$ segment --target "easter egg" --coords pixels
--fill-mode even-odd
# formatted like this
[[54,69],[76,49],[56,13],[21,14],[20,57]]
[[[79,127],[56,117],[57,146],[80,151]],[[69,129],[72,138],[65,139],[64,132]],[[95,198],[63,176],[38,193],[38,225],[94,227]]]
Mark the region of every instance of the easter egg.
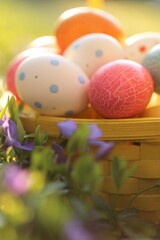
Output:
[[157,118],[155,117],[160,118],[160,105],[156,105],[158,106],[153,106],[148,108],[144,110],[145,111],[141,113],[140,116],[140,117],[144,117]]
[[86,109],[88,105],[88,98],[87,94],[88,90],[89,80],[85,73],[77,66],[66,59],[62,56],[57,54],[48,53],[26,58],[19,66],[16,72],[16,86],[18,93],[22,100],[26,103],[31,107],[43,114],[47,115],[58,116],[70,116],[74,114],[78,113]]
[[146,56],[143,61],[142,64],[150,73],[151,74],[154,81],[154,91],[159,94],[160,94],[160,44],[157,45],[152,48],[151,49]]
[[58,18],[55,24],[54,33],[56,37],[61,50],[64,51],[68,45],[76,39],[84,35],[92,33],[104,33],[112,36],[118,40],[118,41],[123,42],[124,40],[124,32],[122,26],[120,22],[117,18],[113,16],[109,13],[100,9],[88,7],[76,7],[78,8],[73,8],[66,11],[61,14]]
[[60,50],[58,45],[57,40],[55,36],[43,36],[38,38],[37,38],[33,40],[33,41],[29,43],[28,48],[37,48],[35,47],[40,48],[38,47],[42,48],[40,47],[47,48],[51,48],[53,49],[55,53],[60,53]]
[[82,68],[88,76],[89,77],[100,67],[110,61],[124,58],[124,51],[120,43],[114,38],[106,34],[100,33],[94,33],[92,34],[88,34],[79,38],[69,45],[64,52],[64,57],[65,57],[73,62]]
[[20,53],[13,58],[8,67],[6,73],[5,81],[7,90],[13,93],[16,98],[19,99],[20,99],[19,94],[18,96],[17,90],[15,84],[15,77],[16,71],[18,67],[24,59],[25,59],[30,56],[39,54],[45,52],[53,52],[53,49],[49,48],[29,48]]
[[137,34],[136,34],[129,37],[125,40],[125,48],[124,46],[126,58],[137,62],[140,63],[143,61],[146,55],[151,48],[159,43],[160,43],[160,33],[156,32],[145,32]]
[[154,92],[153,92],[152,96],[147,106],[147,108],[153,107],[159,105],[160,105],[160,95]]
[[73,118],[84,119],[102,119],[102,115],[101,117],[93,108],[90,104],[89,104],[87,108],[83,111],[77,114],[75,114],[71,117]]
[[133,61],[123,59],[125,60],[116,60],[111,62],[104,65],[96,71],[91,78],[88,90],[89,100],[93,108],[101,115],[105,118],[122,118],[135,117],[145,109],[151,98],[153,91],[153,81],[151,76],[149,72],[141,65]]

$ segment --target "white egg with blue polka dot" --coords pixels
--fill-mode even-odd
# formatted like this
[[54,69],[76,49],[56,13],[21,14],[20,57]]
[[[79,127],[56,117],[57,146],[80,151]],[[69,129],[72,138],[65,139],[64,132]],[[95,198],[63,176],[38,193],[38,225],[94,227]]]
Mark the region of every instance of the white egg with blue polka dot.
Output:
[[83,36],[77,39],[70,44],[66,49],[63,54],[66,58],[73,62],[82,68],[88,76],[89,77],[91,77],[94,72],[103,65],[114,60],[121,59],[125,58],[124,57],[124,50],[121,44],[113,37],[106,34],[100,33],[92,33]]
[[72,63],[67,59],[60,55],[52,53],[44,53],[37,56],[33,56],[29,57],[22,62],[18,68],[16,72],[16,88],[19,95],[22,100],[30,106],[35,109],[41,113],[46,115],[59,116],[70,116],[74,114],[79,113],[86,109],[88,105],[88,97],[87,90],[88,92],[89,79],[88,77],[81,68]]

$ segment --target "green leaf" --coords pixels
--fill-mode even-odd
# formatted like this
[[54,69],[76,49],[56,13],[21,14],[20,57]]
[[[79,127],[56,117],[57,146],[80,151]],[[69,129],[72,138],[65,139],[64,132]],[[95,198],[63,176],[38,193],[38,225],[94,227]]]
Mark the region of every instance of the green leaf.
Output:
[[79,157],[74,164],[74,170],[73,168],[72,176],[75,182],[75,184],[79,193],[85,193],[89,192],[91,193],[96,192],[99,188],[102,181],[102,173],[100,165],[96,162],[95,162],[93,157],[91,154],[87,153]]
[[135,170],[137,166],[138,165],[133,165],[133,166],[129,168],[128,166],[128,162],[127,160],[122,158],[114,157],[112,161],[112,175],[118,192],[119,190],[123,184],[132,174]]
[[88,137],[90,133],[90,130],[88,124],[84,123],[80,125],[74,134],[73,134],[68,142],[67,147],[67,152],[70,157],[76,154],[81,155],[82,155],[86,152],[88,145]]
[[18,113],[20,114],[23,110],[25,104],[22,100],[18,106]]
[[15,98],[12,96],[9,101],[8,107],[10,118],[15,122],[16,122],[19,114],[18,106],[17,106]]
[[21,120],[18,118],[17,119],[17,124],[18,134],[18,138],[21,143],[23,143],[25,134],[25,131],[22,124]]
[[1,120],[4,115],[8,107],[9,102],[9,98],[6,104],[0,112],[0,118]]
[[31,168],[35,170],[36,169],[44,171],[46,174],[49,171],[52,166],[53,162],[54,153],[50,146],[48,146],[44,148],[42,147],[37,148],[33,151],[31,161]]
[[47,197],[53,194],[60,194],[62,193],[64,188],[65,188],[65,184],[63,182],[57,181],[53,181],[55,182],[51,182],[45,185],[45,188],[44,188],[42,193],[41,194],[42,197]]
[[134,165],[129,168],[128,167],[124,173],[123,180],[123,182],[129,178],[135,171],[137,167],[137,164]]
[[90,194],[90,196],[96,207],[101,214],[101,218],[103,219],[107,219],[109,221],[113,223],[115,223],[117,219],[117,216],[113,208],[109,205],[107,201],[106,201],[100,196],[96,194]]
[[120,220],[119,221],[119,225],[120,225],[122,230],[125,234],[127,238],[125,239],[142,239],[147,240],[156,239],[160,239],[158,238],[157,237],[157,225],[154,223],[150,221],[144,220],[143,217],[142,219],[138,213],[137,215],[135,215],[127,216],[127,217]]
[[67,224],[71,218],[73,210],[64,197],[62,198],[57,195],[58,194],[53,194],[53,196],[51,196],[41,199],[40,200],[38,204],[37,211],[38,222],[40,222],[40,225],[37,226],[43,226],[43,232],[45,228],[47,229],[47,233],[46,237],[48,236],[48,232],[50,233],[52,237],[50,238],[37,238],[40,239],[62,239],[57,236],[57,237],[53,238],[55,233],[60,234],[63,230],[62,231],[62,226],[65,226],[66,222]]
[[36,146],[40,146],[46,143],[48,138],[48,136],[47,132],[43,132],[40,130],[40,126],[38,126],[35,131],[34,138],[34,142]]

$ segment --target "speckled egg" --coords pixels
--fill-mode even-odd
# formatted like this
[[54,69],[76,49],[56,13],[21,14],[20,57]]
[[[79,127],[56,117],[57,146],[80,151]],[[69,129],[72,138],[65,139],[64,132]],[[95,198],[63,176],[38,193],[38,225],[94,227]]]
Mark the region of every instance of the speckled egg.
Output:
[[88,99],[87,95],[89,80],[85,73],[79,67],[74,64],[70,62],[62,56],[55,54],[49,53],[44,54],[32,57],[29,57],[21,63],[17,70],[16,75],[16,86],[18,93],[22,99],[26,103],[43,114],[57,116],[70,116],[73,114],[78,113],[84,110],[88,105]]
[[153,91],[153,81],[151,76],[149,72],[140,64],[130,60],[116,60],[111,62],[104,65],[99,69],[96,72],[92,77],[90,82],[88,91],[89,97],[90,102],[92,106],[99,114],[105,118],[123,118],[134,117],[141,113],[145,109],[149,102],[151,98]]
[[141,64],[149,50],[154,46],[160,43],[160,33],[158,32],[142,32],[144,33],[139,33],[131,36],[126,39],[125,42],[125,49],[124,47],[126,58],[132,60],[133,60]]
[[6,74],[5,80],[6,88],[8,91],[12,92],[15,97],[20,100],[20,96],[18,95],[17,90],[15,84],[15,77],[18,66],[22,63],[22,61],[26,59],[27,57],[36,55],[41,54],[47,52],[54,52],[52,48],[46,48],[43,47],[39,48],[30,48],[25,50],[21,52],[13,58],[9,64],[7,69]]
[[106,34],[98,33],[94,33],[92,34],[88,34],[84,36],[79,38],[67,47],[63,54],[66,58],[70,60],[82,68],[88,76],[89,77],[100,67],[105,64],[111,61],[118,59],[123,59],[124,57],[124,51],[120,43],[114,38],[113,37]]
[[144,59],[142,63],[142,64],[150,73],[151,74],[154,81],[154,91],[159,94],[160,94],[160,44],[159,44],[155,46],[148,52],[148,53]]

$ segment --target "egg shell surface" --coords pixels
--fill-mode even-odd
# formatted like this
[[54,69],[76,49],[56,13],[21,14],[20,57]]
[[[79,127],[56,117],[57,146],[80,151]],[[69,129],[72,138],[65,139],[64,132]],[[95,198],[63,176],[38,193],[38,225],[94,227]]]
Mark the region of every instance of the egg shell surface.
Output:
[[88,98],[87,94],[89,82],[89,80],[85,73],[77,66],[66,59],[62,56],[55,54],[48,53],[32,57],[29,57],[21,63],[17,70],[16,75],[16,86],[18,93],[21,97],[23,101],[36,110],[43,114],[57,116],[70,116],[74,114],[78,113],[84,110],[88,105]]
[[149,72],[141,65],[133,61],[129,60],[115,60],[103,66],[99,69],[96,72],[91,78],[88,91],[89,97],[90,102],[93,108],[101,115],[105,118],[125,118],[137,116],[140,113],[145,109],[151,98],[153,91],[153,81],[151,76]]
[[156,105],[158,106],[153,106],[148,108],[144,110],[145,111],[141,113],[140,116],[140,117],[144,117],[147,118],[145,117],[154,118],[160,118],[160,105]]
[[63,54],[64,56],[65,57],[76,64],[81,67],[88,76],[89,77],[100,67],[105,64],[111,61],[118,59],[123,59],[124,57],[124,52],[123,48],[119,42],[114,38],[106,34],[98,33],[94,33],[92,34],[88,34],[79,38],[71,43],[66,49]]
[[56,37],[61,50],[64,51],[68,45],[78,38],[87,34],[94,33],[104,33],[112,36],[116,38],[119,42],[124,42],[124,33],[122,25],[118,19],[109,13],[100,9],[96,8],[86,7],[78,7],[76,8],[72,8],[62,13],[58,18],[55,24],[54,33]]
[[55,36],[42,36],[40,37],[35,39],[29,43],[28,48],[51,48],[55,51],[53,52],[56,53],[60,54],[60,50],[58,45],[57,40]]
[[160,43],[160,33],[156,32],[143,32],[145,33],[141,33],[133,35],[129,37],[125,40],[125,45],[124,49],[125,51],[125,55],[127,59],[135,61],[141,64],[149,50],[154,46]]
[[142,64],[150,73],[151,74],[154,81],[154,91],[159,94],[160,94],[160,44],[157,45],[152,48],[151,49],[146,56],[143,61]]
[[15,56],[11,61],[7,69],[6,74],[5,81],[7,90],[12,92],[16,98],[20,100],[20,96],[18,94],[15,84],[15,77],[18,66],[22,63],[22,61],[26,59],[27,57],[32,56],[43,53],[48,52],[54,52],[52,48],[30,48],[28,49],[27,49]]

